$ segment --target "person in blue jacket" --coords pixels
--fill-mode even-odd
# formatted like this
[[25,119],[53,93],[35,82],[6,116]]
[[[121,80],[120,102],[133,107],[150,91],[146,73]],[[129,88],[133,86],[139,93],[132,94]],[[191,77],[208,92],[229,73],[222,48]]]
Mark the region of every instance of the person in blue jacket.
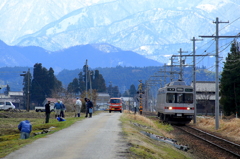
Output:
[[31,121],[26,120],[25,121],[21,121],[19,125],[18,126],[19,131],[21,131],[20,139],[25,139],[29,138],[30,134],[32,130],[32,126],[30,122]]
[[58,100],[58,102],[54,105],[55,113],[55,118],[58,117],[60,117],[60,113],[62,109],[62,103],[61,105],[60,100]]
[[60,112],[60,117],[64,118],[66,116],[64,114],[66,110],[66,108],[62,101],[60,101],[60,103],[62,107],[61,111]]

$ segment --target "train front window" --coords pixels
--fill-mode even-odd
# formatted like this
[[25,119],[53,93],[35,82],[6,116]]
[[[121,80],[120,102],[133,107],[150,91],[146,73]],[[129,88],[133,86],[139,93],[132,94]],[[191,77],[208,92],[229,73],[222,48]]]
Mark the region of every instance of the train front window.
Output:
[[175,93],[167,93],[167,95],[166,102],[169,103],[175,103]]
[[187,93],[185,95],[185,103],[193,103],[193,94]]
[[166,100],[167,103],[193,103],[193,94],[187,93],[167,93]]

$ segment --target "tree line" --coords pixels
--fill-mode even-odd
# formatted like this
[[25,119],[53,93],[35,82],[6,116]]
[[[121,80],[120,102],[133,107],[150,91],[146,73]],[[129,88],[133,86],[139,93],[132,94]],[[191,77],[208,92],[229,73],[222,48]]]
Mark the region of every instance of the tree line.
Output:
[[[35,63],[33,70],[33,77],[29,71],[24,74],[23,87],[24,105],[27,105],[28,98],[30,95],[31,107],[38,105],[42,105],[42,102],[47,98],[70,98],[79,97],[83,98],[87,96],[95,101],[97,97],[97,93],[109,93],[110,97],[120,97],[121,95],[120,90],[119,92],[118,86],[113,86],[111,83],[107,88],[105,80],[98,70],[90,70],[84,65],[82,70],[78,74],[78,78],[74,78],[68,85],[67,88],[64,88],[61,81],[58,80],[54,74],[53,68],[46,69],[41,63]],[[10,87],[7,87],[7,91],[10,91]],[[131,89],[130,94],[133,94],[133,91]]]
[[220,104],[223,106],[224,114],[228,116],[228,115],[235,114],[240,115],[240,67],[240,53],[238,44],[236,42],[234,43],[233,43],[231,47],[230,52],[226,58],[223,69],[222,76],[220,80],[220,95],[221,99],[220,100]]

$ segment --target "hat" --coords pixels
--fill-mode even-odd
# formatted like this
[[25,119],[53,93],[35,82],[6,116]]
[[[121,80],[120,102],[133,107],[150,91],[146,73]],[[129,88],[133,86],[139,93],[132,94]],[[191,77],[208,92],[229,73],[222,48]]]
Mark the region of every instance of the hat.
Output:
[[79,99],[79,97],[76,97],[76,99]]

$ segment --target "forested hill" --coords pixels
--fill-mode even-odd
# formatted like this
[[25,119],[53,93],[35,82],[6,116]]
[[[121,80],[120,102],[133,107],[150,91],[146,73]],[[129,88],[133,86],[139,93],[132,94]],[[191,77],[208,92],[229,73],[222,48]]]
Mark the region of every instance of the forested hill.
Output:
[[[154,76],[155,73],[160,76],[164,75],[159,73],[160,69],[165,69],[162,67],[128,67],[116,66],[118,67],[104,68],[95,68],[91,70],[99,70],[100,74],[102,74],[105,80],[106,86],[109,86],[110,82],[111,82],[113,86],[118,86],[120,90],[123,94],[124,90],[129,89],[131,84],[134,84],[137,88],[140,79],[144,82],[150,78],[150,76]],[[22,90],[23,86],[22,84],[23,82],[23,77],[19,75],[24,71],[27,71],[28,67],[3,67],[1,68],[0,69],[0,85],[4,85],[8,84],[10,87],[11,91],[18,91]],[[74,70],[63,70],[58,74],[56,75],[57,79],[61,81],[62,82],[64,87],[66,88],[69,83],[75,78],[78,78],[78,74],[83,70],[81,69],[76,69]],[[195,78],[199,81],[214,81],[215,77],[215,73],[208,71],[204,68],[197,68],[197,78]],[[184,81],[185,79],[189,85],[192,80],[192,70],[191,68],[188,68],[184,69],[184,77],[183,75]],[[164,78],[163,77],[155,77],[156,80],[160,79],[164,80]],[[166,78],[167,82],[169,82],[170,77]],[[178,78],[178,75],[175,75],[176,79]],[[4,88],[0,91],[3,92]],[[30,68],[32,74],[32,68]]]
[[[159,72],[159,71],[165,69],[162,67],[128,67],[116,66],[118,67],[104,68],[96,68],[93,70],[99,70],[99,71],[103,76],[105,80],[107,87],[110,83],[114,86],[118,86],[120,91],[123,92],[127,89],[129,89],[131,84],[134,84],[137,88],[140,79],[144,82],[150,78],[152,76],[163,76],[164,74]],[[64,70],[60,72],[57,76],[58,80],[62,81],[65,86],[69,84],[74,78],[78,78],[78,74],[83,70],[77,69],[75,70]],[[197,68],[197,75],[196,79],[199,81],[214,81],[215,79],[215,74],[207,70],[203,67],[204,68]],[[185,79],[188,85],[192,80],[192,68],[188,68],[184,69],[184,77],[183,75],[184,81]],[[154,77],[155,80],[164,80],[164,78],[162,77]],[[169,75],[166,79],[167,82],[171,81]],[[175,79],[178,79],[178,75],[175,75]]]

